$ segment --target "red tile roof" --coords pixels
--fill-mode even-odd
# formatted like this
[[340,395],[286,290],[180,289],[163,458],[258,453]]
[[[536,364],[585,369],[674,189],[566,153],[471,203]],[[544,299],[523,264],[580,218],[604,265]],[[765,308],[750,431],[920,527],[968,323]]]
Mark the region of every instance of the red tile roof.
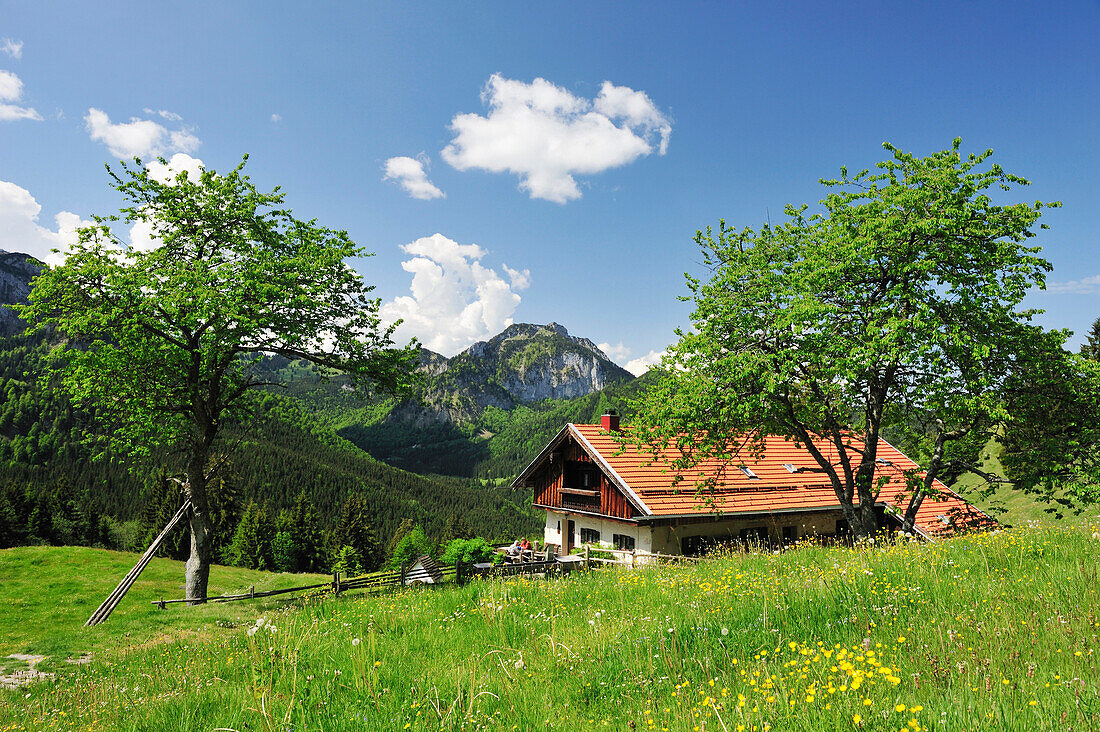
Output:
[[[812,470],[820,468],[807,449],[781,437],[767,437],[759,460],[747,453],[737,462],[704,461],[696,469],[676,473],[669,464],[682,453],[674,448],[664,451],[655,462],[650,455],[630,446],[620,454],[620,445],[613,436],[596,425],[571,424],[568,429],[589,446],[651,515],[664,516],[715,513],[730,514],[839,508],[839,501],[826,475],[819,472],[790,472],[785,465]],[[950,532],[957,526],[992,525],[993,521],[939,481],[934,481],[941,495],[926,497],[917,514],[915,527],[927,537]],[[904,514],[908,499],[903,471],[920,468],[917,464],[884,440],[880,440],[877,453],[880,460],[876,477],[883,476],[889,479],[879,492],[878,501]],[[705,477],[714,477],[716,486],[713,492],[697,493],[695,485]],[[818,443],[819,450],[838,466],[837,453],[831,443]],[[741,464],[757,477],[751,477],[740,469]],[[676,475],[683,477],[678,483],[673,482]]]

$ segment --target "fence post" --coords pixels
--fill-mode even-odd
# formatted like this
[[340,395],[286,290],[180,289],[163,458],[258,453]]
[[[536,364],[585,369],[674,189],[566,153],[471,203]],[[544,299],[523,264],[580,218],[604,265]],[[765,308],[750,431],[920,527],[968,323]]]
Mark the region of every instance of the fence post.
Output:
[[632,569],[634,569],[636,565],[636,563],[635,550],[632,549],[630,553],[631,557],[631,563],[630,565]]
[[255,589],[254,585],[252,585],[249,590],[250,598],[251,599],[255,599]]
[[584,558],[586,569],[590,567],[590,546],[586,544],[584,547]]
[[460,585],[460,586],[464,584],[465,579],[464,574],[464,569],[465,563],[458,559],[455,566],[456,570],[456,583]]
[[339,596],[340,592],[339,571],[333,571],[333,581],[334,595]]

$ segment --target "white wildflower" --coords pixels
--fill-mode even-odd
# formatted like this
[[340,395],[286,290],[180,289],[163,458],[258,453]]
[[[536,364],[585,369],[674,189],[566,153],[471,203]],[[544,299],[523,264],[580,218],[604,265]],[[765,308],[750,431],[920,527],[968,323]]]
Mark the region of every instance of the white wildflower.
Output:
[[726,637],[729,633],[729,630],[726,626],[721,629],[721,634]]
[[354,646],[358,646],[361,642],[362,641],[358,638],[354,638],[352,641],[352,645]]

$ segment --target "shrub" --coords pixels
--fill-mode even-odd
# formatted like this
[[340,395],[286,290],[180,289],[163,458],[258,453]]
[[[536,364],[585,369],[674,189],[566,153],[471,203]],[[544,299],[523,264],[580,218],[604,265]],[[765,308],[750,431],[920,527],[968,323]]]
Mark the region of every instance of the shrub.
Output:
[[447,545],[440,559],[443,564],[472,563],[486,562],[499,557],[487,540],[481,537],[476,537],[468,539],[453,539]]

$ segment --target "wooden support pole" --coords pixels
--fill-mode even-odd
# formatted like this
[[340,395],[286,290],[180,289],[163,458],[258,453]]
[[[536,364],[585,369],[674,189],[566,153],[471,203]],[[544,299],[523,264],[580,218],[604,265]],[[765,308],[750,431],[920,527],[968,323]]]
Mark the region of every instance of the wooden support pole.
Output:
[[191,506],[190,501],[186,499],[174,516],[146,550],[135,565],[85,623],[85,627],[97,625],[105,621],[128,591],[163,543],[172,530],[184,517]]

